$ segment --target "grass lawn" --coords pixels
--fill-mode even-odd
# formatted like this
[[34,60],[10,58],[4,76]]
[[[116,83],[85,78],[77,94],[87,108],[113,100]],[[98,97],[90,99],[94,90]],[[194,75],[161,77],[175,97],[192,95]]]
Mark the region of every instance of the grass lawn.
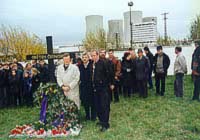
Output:
[[[103,133],[99,132],[99,128],[97,127],[95,122],[86,121],[82,121],[83,127],[79,137],[71,137],[68,139],[85,140],[98,140],[96,139],[105,140],[200,140],[200,102],[194,101],[191,100],[193,92],[193,85],[190,76],[186,76],[184,81],[185,83],[185,90],[183,99],[175,98],[173,90],[173,85],[174,77],[168,77],[166,84],[166,92],[164,97],[155,96],[155,90],[150,90],[148,99],[141,99],[136,95],[128,99],[124,99],[122,96],[119,103],[112,103],[111,106],[110,122],[111,128],[107,131]],[[38,120],[39,116],[39,109],[35,108],[17,107],[19,108],[1,109],[0,112],[0,139],[4,140],[8,139],[8,134],[11,129],[15,127],[16,124],[24,124],[32,122]],[[81,112],[83,119],[84,117],[83,108]]]

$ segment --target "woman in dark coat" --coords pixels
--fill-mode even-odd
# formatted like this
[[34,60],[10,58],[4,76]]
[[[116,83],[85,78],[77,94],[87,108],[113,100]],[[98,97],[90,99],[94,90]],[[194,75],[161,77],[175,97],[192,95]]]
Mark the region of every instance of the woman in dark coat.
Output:
[[132,96],[131,95],[131,91],[133,80],[132,73],[134,69],[133,64],[131,60],[131,54],[129,52],[125,52],[124,57],[123,55],[122,66],[122,74],[123,90],[124,90],[123,93],[125,98],[128,94],[128,97]]

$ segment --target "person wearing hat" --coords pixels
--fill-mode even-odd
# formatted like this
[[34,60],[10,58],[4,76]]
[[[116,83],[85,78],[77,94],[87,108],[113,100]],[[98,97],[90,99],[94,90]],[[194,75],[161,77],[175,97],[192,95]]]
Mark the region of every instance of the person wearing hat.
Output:
[[196,40],[195,43],[195,48],[194,52],[192,56],[192,73],[194,84],[193,98],[191,99],[196,100],[200,101],[199,100],[200,88],[200,40]]
[[[155,78],[156,92],[157,95],[164,96],[165,90],[165,79],[167,75],[167,71],[170,65],[170,60],[167,54],[164,53],[163,50],[162,46],[157,46],[157,52],[155,56],[154,63],[155,64],[154,67]],[[161,84],[161,90],[160,87],[160,82]]]
[[144,51],[149,60],[150,64],[149,73],[148,81],[149,85],[149,89],[153,89],[153,85],[152,76],[153,67],[154,63],[153,65],[154,61],[154,57],[150,50],[149,50],[148,46],[145,46],[144,49]]
[[149,66],[149,61],[148,57],[144,56],[143,53],[142,49],[138,49],[138,56],[136,60],[136,78],[138,85],[139,96],[145,98],[148,96],[147,87],[147,82],[149,74],[149,70],[150,64]]

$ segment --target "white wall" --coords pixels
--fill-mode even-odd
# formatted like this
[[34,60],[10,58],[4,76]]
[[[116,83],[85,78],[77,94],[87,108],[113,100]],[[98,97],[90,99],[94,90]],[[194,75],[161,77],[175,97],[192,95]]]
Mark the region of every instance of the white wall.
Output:
[[[163,48],[163,52],[164,52],[169,56],[170,60],[170,66],[168,70],[168,75],[173,75],[174,73],[174,63],[176,56],[174,49],[175,51],[175,47],[171,48],[173,47],[165,47],[167,48]],[[188,74],[191,74],[191,67],[192,55],[195,48],[194,46],[192,47],[182,47],[182,54],[186,57],[188,72]],[[125,51],[117,51],[116,53],[115,51],[115,56],[116,56],[120,59],[122,58]],[[155,56],[156,51],[156,47],[152,47],[151,46],[150,50]],[[137,48],[135,52],[137,53]]]

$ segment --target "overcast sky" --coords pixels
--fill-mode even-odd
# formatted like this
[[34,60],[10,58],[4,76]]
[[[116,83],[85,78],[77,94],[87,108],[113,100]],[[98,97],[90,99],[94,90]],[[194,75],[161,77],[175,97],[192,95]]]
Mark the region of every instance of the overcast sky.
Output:
[[[129,7],[127,6],[128,0],[0,0],[0,24],[15,26],[21,27],[28,31],[36,34],[44,40],[46,35],[53,35],[54,43],[62,45],[67,44],[71,44],[81,42],[84,37],[85,33],[85,16],[90,15],[96,14],[104,16],[104,27],[107,31],[108,26],[107,21],[111,19],[123,19],[123,12],[128,11]],[[195,15],[200,14],[200,0],[134,0],[133,10],[139,10],[143,11],[143,16],[156,16],[158,19],[158,31],[162,36],[164,27],[161,13],[165,12],[169,12],[168,19],[168,35],[174,38],[179,39],[183,38],[189,35],[189,27],[191,22]]]

